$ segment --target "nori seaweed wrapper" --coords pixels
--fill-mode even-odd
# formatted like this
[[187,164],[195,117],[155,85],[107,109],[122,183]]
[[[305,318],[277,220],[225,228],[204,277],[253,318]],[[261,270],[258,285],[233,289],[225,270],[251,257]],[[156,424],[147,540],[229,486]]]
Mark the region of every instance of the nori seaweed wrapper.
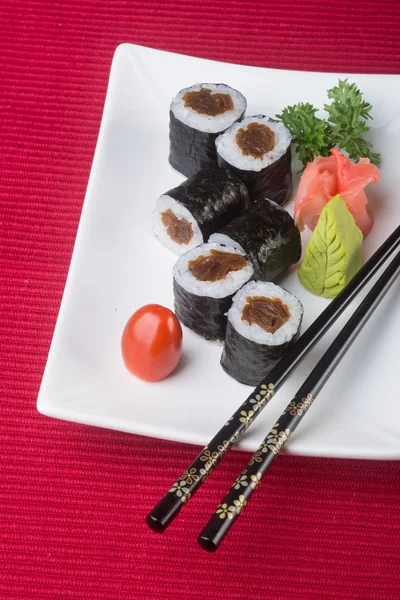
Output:
[[[222,131],[215,133],[207,133],[191,127],[176,118],[172,111],[170,111],[170,129],[169,133],[170,145],[169,161],[172,167],[187,177],[191,177],[200,170],[207,167],[217,167],[217,154],[215,144],[216,137],[224,132]],[[235,122],[243,118],[244,112]]]
[[246,338],[236,331],[228,319],[224,348],[222,354],[220,363],[225,372],[239,382],[245,384],[254,386],[258,385],[284,355],[292,344],[299,338],[301,326],[301,322],[296,334],[291,341],[277,346],[270,346],[257,343]]
[[[217,158],[219,166],[228,168],[238,176],[246,186],[248,190],[251,203],[260,199],[269,198],[278,204],[283,205],[290,199],[292,192],[291,151],[291,145],[290,143],[285,153],[273,163],[259,171],[254,171],[238,168],[232,165],[219,155],[217,153]],[[266,118],[265,115],[255,115],[254,118]],[[269,118],[269,122],[274,122],[274,119]]]
[[232,302],[233,294],[222,298],[213,298],[205,296],[199,296],[188,292],[179,284],[174,280],[173,284],[174,298],[174,312],[181,323],[198,334],[209,340],[224,340],[227,323],[227,318],[226,314],[231,306]]
[[170,146],[169,161],[172,167],[187,177],[191,177],[201,169],[205,167],[217,167],[217,160],[215,142],[218,133],[207,133],[193,128],[176,118],[174,114],[170,110]]
[[196,221],[203,236],[203,240],[207,241],[210,235],[219,229],[224,227],[231,221],[240,215],[248,205],[248,193],[246,188],[239,178],[224,169],[215,168],[202,170],[166,194],[188,209]]
[[228,236],[242,247],[254,267],[254,279],[259,279],[265,281],[272,281],[292,265],[299,261],[301,256],[301,238],[300,233],[293,219],[286,210],[275,204],[268,199],[263,199],[254,204],[240,216],[217,232]]

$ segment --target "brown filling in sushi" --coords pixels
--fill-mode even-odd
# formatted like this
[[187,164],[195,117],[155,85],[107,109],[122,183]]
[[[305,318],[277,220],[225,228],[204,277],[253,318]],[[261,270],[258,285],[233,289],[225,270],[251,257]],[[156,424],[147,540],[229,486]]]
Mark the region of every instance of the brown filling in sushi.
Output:
[[218,93],[211,94],[212,90],[208,88],[201,88],[200,90],[187,92],[183,97],[184,105],[194,110],[199,114],[204,114],[210,116],[217,116],[234,109],[234,105],[230,94]]
[[202,255],[188,263],[189,270],[196,279],[200,281],[207,281],[214,282],[225,278],[228,273],[241,270],[248,265],[248,262],[243,255],[217,250],[211,250],[208,255]]
[[187,245],[191,240],[193,236],[193,230],[190,222],[183,218],[180,219],[173,213],[171,209],[169,209],[162,213],[161,214],[161,220],[166,229],[166,232],[173,242],[180,245]]
[[278,298],[269,298],[262,296],[254,296],[252,297],[247,297],[245,306],[242,310],[242,320],[246,321],[250,324],[256,324],[264,330],[270,333],[275,333],[290,317],[290,313],[287,305]]
[[254,122],[256,123],[249,123],[247,129],[241,128],[236,135],[236,142],[241,151],[244,156],[251,156],[262,159],[266,153],[270,152],[275,147],[275,133],[265,124]]

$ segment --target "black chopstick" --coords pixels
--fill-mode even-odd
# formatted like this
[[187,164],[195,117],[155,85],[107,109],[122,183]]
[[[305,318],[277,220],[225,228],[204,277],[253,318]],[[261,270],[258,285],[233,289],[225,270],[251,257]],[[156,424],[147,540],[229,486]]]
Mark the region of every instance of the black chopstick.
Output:
[[162,533],[173,520],[224,456],[229,449],[247,429],[281,386],[291,372],[313,347],[381,266],[400,244],[400,225],[387,239],[366,263],[344,289],[328,306],[257,387],[201,452],[187,469],[176,481],[147,517],[146,522],[153,530]]
[[203,549],[214,552],[218,547],[255,490],[258,486],[263,476],[291,435],[297,427],[320,391],[353,342],[400,273],[400,251],[384,272],[338,335],[307,378],[252,457],[247,466],[237,479],[199,536],[198,540]]

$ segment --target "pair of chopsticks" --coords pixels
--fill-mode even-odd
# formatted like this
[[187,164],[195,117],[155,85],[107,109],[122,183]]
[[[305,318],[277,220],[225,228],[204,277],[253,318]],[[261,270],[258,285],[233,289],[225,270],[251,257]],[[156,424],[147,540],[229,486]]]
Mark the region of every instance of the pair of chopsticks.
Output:
[[[400,245],[400,225],[366,263],[339,295],[335,298],[231,417],[148,515],[146,521],[153,530],[163,533],[235,442],[241,437],[291,373],[388,258]],[[263,476],[302,419],[322,388],[400,272],[400,251],[386,269],[325,353],[279,418],[215,512],[198,538],[201,547],[208,551],[215,551],[261,481]]]

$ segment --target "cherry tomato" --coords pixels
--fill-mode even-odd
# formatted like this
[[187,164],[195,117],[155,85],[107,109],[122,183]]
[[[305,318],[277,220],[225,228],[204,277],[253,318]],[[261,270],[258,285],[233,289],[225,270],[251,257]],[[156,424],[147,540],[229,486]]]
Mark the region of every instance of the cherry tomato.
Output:
[[174,313],[169,309],[157,304],[149,304],[136,311],[129,319],[122,334],[121,345],[123,360],[129,371],[138,377],[146,381],[158,381],[168,376],[176,367],[180,358],[182,349],[182,329],[180,323]]

